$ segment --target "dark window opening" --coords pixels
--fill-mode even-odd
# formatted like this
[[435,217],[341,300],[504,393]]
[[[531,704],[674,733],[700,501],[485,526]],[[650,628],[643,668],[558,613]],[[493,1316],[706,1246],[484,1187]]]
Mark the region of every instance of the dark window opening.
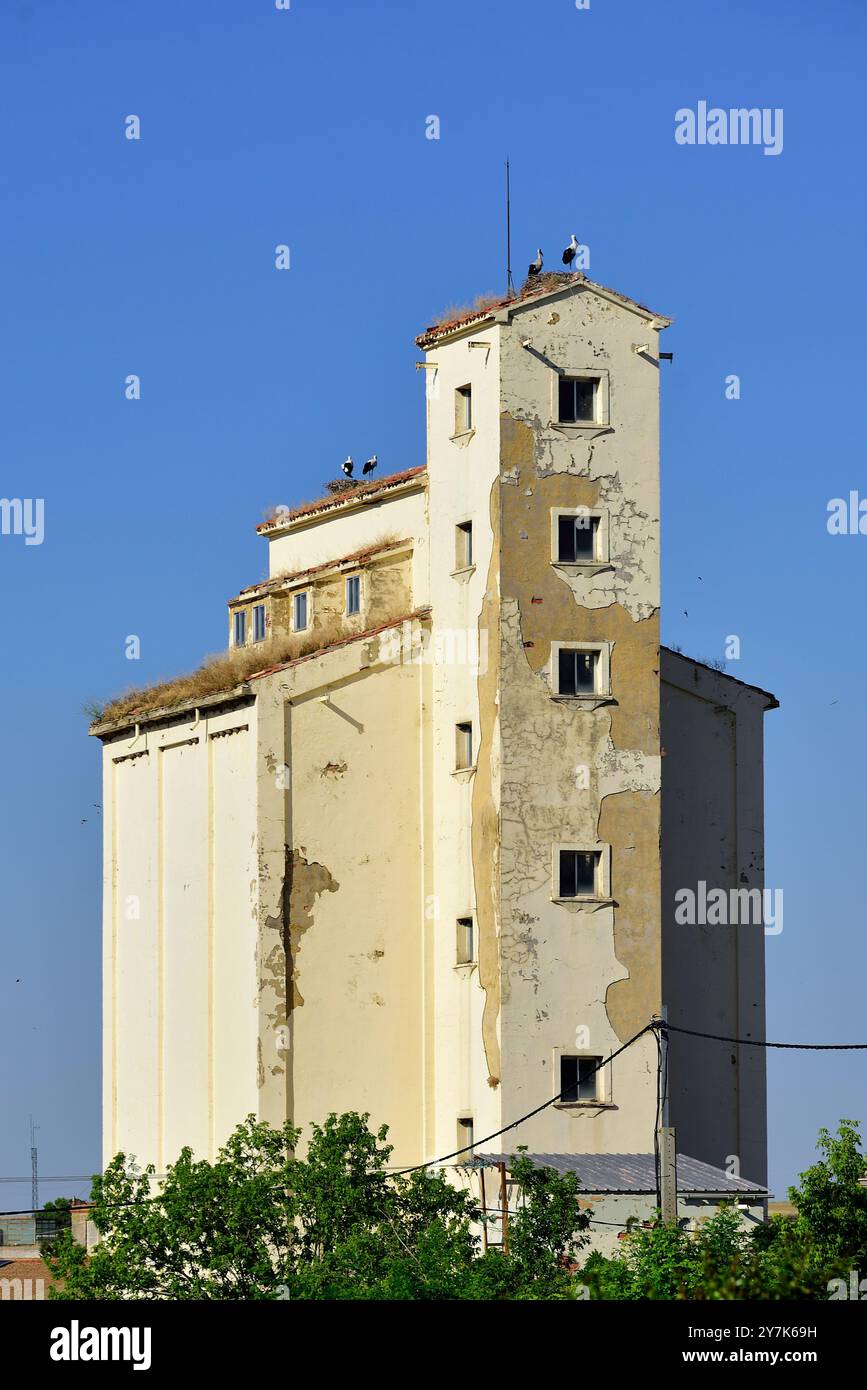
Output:
[[564,695],[595,694],[597,687],[598,652],[581,650],[570,648],[561,648],[558,653],[558,693]]
[[558,559],[565,563],[573,563],[587,560],[591,561],[596,558],[597,540],[599,518],[583,514],[575,516],[559,516],[558,521]]
[[597,1069],[603,1059],[599,1057],[560,1056],[560,1100],[567,1103],[582,1100],[597,1100],[599,1096],[598,1078],[600,1074]]
[[598,852],[590,852],[566,850],[559,853],[559,897],[568,898],[584,896],[589,897],[596,896],[598,891],[598,872],[600,856]]
[[457,919],[457,964],[471,964],[474,960],[474,926],[472,917]]
[[560,377],[559,382],[559,422],[564,423],[579,423],[594,422],[596,418],[596,404],[597,380],[590,378],[576,378]]

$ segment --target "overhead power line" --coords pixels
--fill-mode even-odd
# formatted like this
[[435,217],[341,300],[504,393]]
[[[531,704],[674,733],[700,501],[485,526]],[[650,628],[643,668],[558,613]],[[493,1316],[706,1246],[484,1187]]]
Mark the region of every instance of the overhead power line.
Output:
[[[554,1096],[499,1130],[481,1139],[474,1141],[472,1145],[457,1150],[452,1153],[410,1167],[397,1170],[396,1176],[419,1171],[468,1153],[473,1154],[479,1145],[488,1143],[515,1128],[559,1101],[565,1093],[563,1089]],[[588,1078],[594,1075],[626,1050],[641,1037],[655,1028],[654,1023],[649,1023],[618,1049],[602,1060],[587,1074]]]
[[[776,1049],[824,1051],[842,1051],[867,1050],[867,1042],[834,1044],[778,1042],[713,1034],[678,1026],[661,1019],[656,1019],[649,1023],[619,1048],[600,1061],[589,1075],[594,1075],[621,1054],[646,1033],[652,1031],[656,1036],[661,1031],[675,1032],[687,1036],[731,1044]],[[423,1170],[475,1151],[479,1146],[509,1132],[557,1102],[564,1095],[562,1091],[504,1127],[467,1147],[417,1165],[394,1170],[392,1176],[399,1176]],[[42,1182],[71,1182],[92,1180],[92,1175],[83,1175],[42,1177]],[[142,1205],[159,1199],[160,1193],[151,1197],[128,1202],[103,1204],[109,1207]],[[35,1208],[13,1211],[0,1211],[0,1216],[35,1215]],[[0,1183],[26,1182],[31,1179],[24,1177],[0,1177]],[[459,1163],[456,1167],[467,1166]]]
[[867,1050],[867,1043],[854,1043],[832,1044],[775,1042],[750,1038],[741,1038],[712,1034],[684,1028],[661,1020],[658,1026],[663,1030],[680,1033],[685,1035],[733,1044],[778,1049],[832,1051]]

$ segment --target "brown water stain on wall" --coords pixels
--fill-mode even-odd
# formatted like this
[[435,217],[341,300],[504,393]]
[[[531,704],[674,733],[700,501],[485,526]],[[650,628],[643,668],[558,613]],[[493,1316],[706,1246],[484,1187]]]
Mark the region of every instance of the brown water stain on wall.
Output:
[[290,1005],[292,1009],[303,1006],[304,1000],[298,985],[299,973],[298,959],[303,935],[313,926],[315,901],[324,892],[336,892],[340,886],[324,865],[306,860],[301,850],[295,849],[289,855],[287,863],[287,889],[286,893],[288,929],[287,956],[287,967],[289,978]]
[[[527,849],[534,862],[545,854],[554,827],[569,823],[569,801],[545,806],[534,822],[533,809],[521,805],[521,787],[539,777],[537,766],[522,768],[522,760],[540,756],[533,740],[521,732],[547,728],[552,738],[574,726],[576,713],[569,705],[552,704],[548,672],[553,641],[603,641],[611,644],[611,687],[614,702],[596,707],[586,738],[587,761],[598,769],[602,750],[609,746],[654,757],[659,755],[659,614],[638,621],[618,602],[594,609],[578,604],[571,588],[551,562],[551,509],[599,505],[599,483],[576,473],[537,474],[534,428],[505,414],[501,418],[501,461],[506,477],[500,486],[499,527],[502,603],[516,602],[519,616],[517,639],[525,661],[538,680],[531,688],[519,680],[510,682],[508,720],[503,709],[504,798],[522,818]],[[658,1009],[660,1000],[659,875],[660,815],[658,791],[625,792],[608,795],[596,809],[598,841],[611,844],[615,954],[630,976],[607,987],[606,1004],[612,1027],[624,1041]],[[631,556],[618,553],[618,563],[629,567]]]
[[478,679],[480,722],[477,767],[472,788],[472,852],[479,962],[479,983],[486,994],[481,1028],[490,1087],[499,1085],[501,1058],[497,1028],[500,1008],[500,970],[498,933],[499,911],[499,817],[495,802],[495,768],[499,759],[498,689],[499,681],[499,631],[500,485],[496,480],[490,493],[490,515],[493,537],[486,591],[479,619],[479,644],[487,639],[489,658]]
[[614,943],[616,958],[629,970],[629,978],[609,984],[606,996],[606,1008],[610,1022],[621,1041],[625,1041],[639,1031],[659,1009],[661,1004],[661,949],[659,907],[661,891],[659,826],[660,794],[647,792],[623,792],[603,798],[599,822],[599,839],[612,845],[612,882],[617,885],[614,918]]

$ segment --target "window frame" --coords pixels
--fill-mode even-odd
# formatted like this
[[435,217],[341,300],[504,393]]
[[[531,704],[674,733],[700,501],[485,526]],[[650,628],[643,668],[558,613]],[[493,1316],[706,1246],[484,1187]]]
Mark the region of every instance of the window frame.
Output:
[[[561,424],[578,425],[594,425],[598,423],[599,396],[600,384],[598,377],[561,373],[558,382],[558,403],[557,422]],[[585,416],[578,416],[574,413],[577,404],[575,388],[580,385],[590,385],[590,413]],[[573,414],[570,419],[562,416],[564,389],[568,385],[571,389]]]
[[[592,702],[609,699],[611,695],[611,644],[606,642],[557,641],[551,643],[549,679],[552,697],[563,701]],[[560,691],[559,682],[560,652],[564,650],[595,652],[597,656],[596,667],[596,690],[592,692],[582,692],[571,694]]]
[[[468,913],[456,918],[456,964],[459,968],[476,964],[476,952],[477,948],[475,918],[473,913]],[[469,943],[469,954],[465,953]]]
[[[310,630],[312,619],[312,609],[311,596],[312,592],[308,587],[294,592],[292,596],[292,633],[306,632]],[[297,621],[297,604],[300,599],[305,599],[305,623],[303,627],[299,627]]]
[[[254,645],[266,640],[267,636],[267,605],[263,602],[253,605],[251,610],[252,614],[252,638]],[[257,635],[259,624],[258,616],[261,612],[261,635]]]
[[[455,761],[454,772],[461,772],[472,771],[475,767],[475,740],[473,722],[469,720],[460,720],[455,723]],[[466,741],[462,751],[461,742],[462,738]],[[468,755],[468,761],[460,760]]]
[[[353,617],[361,615],[362,611],[362,587],[361,572],[345,576],[345,611],[344,615],[347,617]],[[350,608],[350,586],[354,584],[356,586],[357,596],[357,606],[354,608]]]
[[[610,379],[608,369],[601,367],[579,367],[565,366],[553,368],[551,372],[551,411],[550,426],[568,435],[580,436],[588,433],[592,434],[610,429]],[[560,419],[560,382],[565,379],[574,381],[589,380],[597,383],[594,397],[595,415],[594,420],[564,421]]]
[[[551,509],[551,563],[570,572],[583,569],[597,569],[608,564],[610,555],[609,542],[609,524],[608,513],[606,509],[578,506],[570,508],[563,507]],[[577,559],[572,561],[561,559],[559,554],[560,524],[562,518],[585,516],[596,523],[595,532],[594,559]]]
[[562,1062],[566,1060],[605,1062],[604,1054],[587,1050],[576,1050],[573,1046],[553,1049],[552,1073],[555,1107],[564,1109],[595,1108],[612,1105],[612,1079],[611,1074],[612,1064],[608,1062],[601,1066],[595,1075],[596,1087],[596,1098],[580,1097],[573,1100],[560,1099],[563,1088],[561,1071]]
[[[237,609],[233,614],[232,641],[233,647],[238,648],[243,647],[247,645],[247,614],[246,609]],[[238,632],[239,626],[241,631],[241,640],[238,642]]]
[[[457,1162],[459,1166],[463,1163],[468,1163],[474,1155],[475,1139],[474,1115],[470,1114],[458,1114],[456,1121]],[[469,1144],[466,1143],[467,1137],[467,1131],[469,1131]]]
[[454,573],[461,573],[475,568],[473,523],[469,518],[455,524],[455,566]]
[[[552,846],[551,875],[550,881],[552,901],[559,904],[609,903],[613,901],[611,894],[611,845],[599,842],[555,842]],[[598,857],[595,878],[595,892],[591,894],[562,895],[561,890],[561,870],[560,857],[562,853],[594,854]]]
[[471,434],[475,430],[474,417],[474,407],[472,383],[466,383],[455,388],[454,405],[454,437]]

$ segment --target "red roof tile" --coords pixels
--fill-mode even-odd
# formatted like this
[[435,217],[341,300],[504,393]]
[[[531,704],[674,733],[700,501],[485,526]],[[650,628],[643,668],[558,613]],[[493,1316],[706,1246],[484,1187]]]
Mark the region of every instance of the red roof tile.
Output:
[[347,503],[382,491],[425,473],[426,464],[390,475],[368,483],[360,482],[357,487],[348,488],[343,492],[331,494],[288,511],[282,511],[257,526],[257,531],[261,533],[271,529],[278,529],[282,525],[308,514],[332,509],[337,510]]
[[301,579],[309,577],[326,570],[356,563],[360,563],[381,553],[386,553],[394,549],[406,546],[412,542],[407,538],[367,546],[352,553],[326,561],[299,571],[279,574],[242,589],[238,595],[228,601],[230,605],[247,600],[250,595],[257,593],[268,593]]
[[554,272],[544,272],[540,277],[528,279],[517,293],[500,300],[470,310],[452,320],[431,325],[415,339],[417,346],[423,348],[461,327],[490,317],[500,310],[533,301],[560,290],[583,285],[592,290],[597,290],[655,318],[662,318],[644,305],[619,292],[593,282],[582,272]]

